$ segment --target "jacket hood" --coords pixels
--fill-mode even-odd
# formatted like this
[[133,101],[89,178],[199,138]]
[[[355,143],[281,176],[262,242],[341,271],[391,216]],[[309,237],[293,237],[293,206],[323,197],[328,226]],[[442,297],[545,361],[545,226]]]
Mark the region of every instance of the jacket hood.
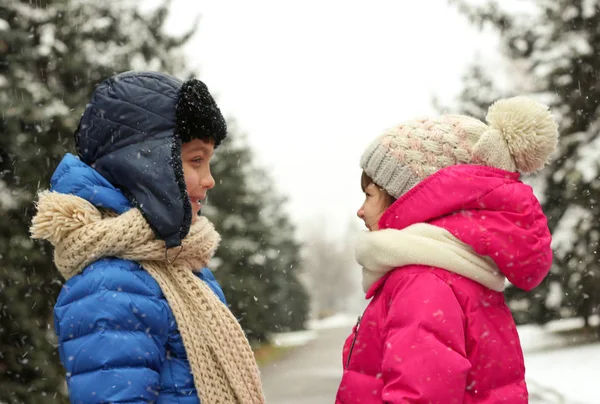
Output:
[[196,138],[213,140],[216,148],[226,135],[225,121],[214,100],[203,83],[194,79],[185,82],[165,74],[153,72],[126,72],[112,77],[102,82],[95,90],[83,114],[75,135],[77,150],[82,161],[93,168],[112,185],[122,191],[129,201],[140,210],[158,238],[164,240],[169,248],[181,245],[181,240],[187,235],[191,222],[191,207],[184,180],[181,158],[181,143]]
[[131,202],[125,197],[123,193],[111,184],[95,170],[83,162],[74,155],[67,153],[63,158],[56,169],[51,178],[51,186],[50,190],[58,193],[75,195],[88,201],[98,208],[103,208],[111,210],[118,214],[122,214],[132,208]]
[[380,229],[403,229],[415,223],[427,223],[444,228],[461,241],[471,246],[477,254],[491,258],[511,283],[520,288],[528,291],[538,286],[549,271],[552,263],[551,237],[544,214],[532,188],[519,180],[519,174],[488,167],[469,165],[457,165],[442,169],[424,180],[392,204],[380,219],[379,225]]

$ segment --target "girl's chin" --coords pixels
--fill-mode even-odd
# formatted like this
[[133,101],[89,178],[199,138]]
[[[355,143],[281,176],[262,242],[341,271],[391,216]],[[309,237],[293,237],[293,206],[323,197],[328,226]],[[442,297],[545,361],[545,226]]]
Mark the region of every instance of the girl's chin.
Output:
[[366,226],[369,231],[375,231],[379,230],[378,225],[374,225],[370,226]]

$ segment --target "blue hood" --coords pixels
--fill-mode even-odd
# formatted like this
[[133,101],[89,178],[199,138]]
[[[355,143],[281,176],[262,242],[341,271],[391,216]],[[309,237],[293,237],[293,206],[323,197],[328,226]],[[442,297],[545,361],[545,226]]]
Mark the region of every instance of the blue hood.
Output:
[[121,214],[132,208],[131,204],[121,191],[116,188],[111,184],[95,170],[71,154],[66,154],[55,171],[51,179],[51,190],[63,194],[72,194],[82,198],[88,201],[98,208],[105,208]]

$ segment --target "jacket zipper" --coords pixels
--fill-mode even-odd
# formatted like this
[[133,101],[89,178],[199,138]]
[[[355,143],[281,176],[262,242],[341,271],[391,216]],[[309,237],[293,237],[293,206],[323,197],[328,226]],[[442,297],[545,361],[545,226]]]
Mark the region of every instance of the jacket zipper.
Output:
[[349,367],[350,361],[354,347],[356,342],[357,336],[360,326],[360,324],[362,316],[358,316],[357,322],[356,324],[352,342],[350,348],[346,364],[346,369]]

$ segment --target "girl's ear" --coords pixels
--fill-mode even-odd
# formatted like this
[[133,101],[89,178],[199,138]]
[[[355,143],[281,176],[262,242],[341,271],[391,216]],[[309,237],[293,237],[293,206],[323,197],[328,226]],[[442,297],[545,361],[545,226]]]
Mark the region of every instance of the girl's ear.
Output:
[[388,193],[382,188],[378,187],[379,190],[382,194],[382,202],[387,210],[396,200],[396,198],[395,198]]

